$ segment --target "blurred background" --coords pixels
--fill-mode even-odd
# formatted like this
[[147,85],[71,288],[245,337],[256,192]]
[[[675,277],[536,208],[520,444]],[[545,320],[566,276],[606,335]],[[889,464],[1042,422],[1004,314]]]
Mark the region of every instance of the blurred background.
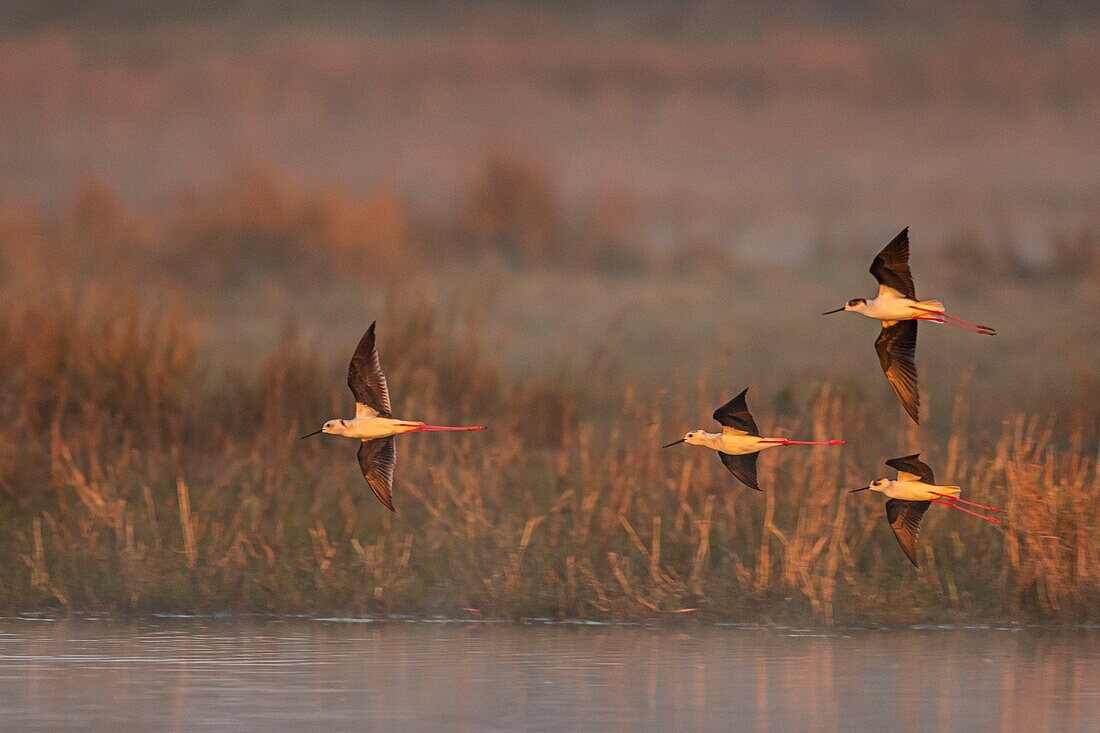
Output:
[[[494,421],[515,441],[484,458],[447,453],[447,467],[421,442],[399,473],[424,490],[452,470],[458,485],[499,469],[499,490],[477,521],[500,528],[500,547],[525,546],[567,491],[571,475],[595,476],[584,441],[645,468],[639,489],[656,472],[685,493],[667,505],[688,559],[696,557],[705,491],[730,489],[716,460],[658,456],[648,448],[704,425],[714,406],[747,386],[763,424],[865,441],[822,469],[838,489],[881,473],[880,458],[922,447],[955,471],[996,468],[987,485],[1003,491],[1005,454],[1033,467],[1053,444],[1087,487],[1058,515],[1081,531],[1056,560],[1079,609],[1098,591],[1086,547],[1096,537],[1094,467],[1100,376],[1100,12],[1096,2],[877,0],[774,2],[289,2],[6,2],[0,9],[0,348],[4,421],[0,490],[13,509],[11,586],[53,603],[134,608],[193,604],[302,608],[297,582],[318,572],[329,549],[350,573],[385,557],[410,584],[401,596],[342,596],[338,577],[322,584],[355,608],[506,607],[523,593],[478,567],[463,581],[482,602],[429,583],[402,528],[373,556],[364,536],[391,519],[358,509],[361,481],[345,450],[294,445],[296,433],[348,408],[340,375],[362,330],[376,317],[398,407],[420,419]],[[920,433],[901,415],[872,350],[878,327],[862,318],[818,314],[876,290],[867,269],[875,252],[909,225],[917,293],[1000,332],[995,339],[923,325],[919,354],[926,419]],[[295,581],[250,584],[234,576],[167,592],[130,562],[154,545],[181,578],[215,560],[282,569],[264,549],[290,510],[302,511]],[[752,541],[742,555],[713,558],[743,590],[776,587],[779,559]],[[99,534],[135,587],[87,589],[57,579],[87,577],[82,563]],[[874,566],[889,587],[896,558],[866,546],[806,576],[834,578]],[[626,544],[619,518],[637,510],[643,547],[654,508],[635,507],[634,487],[608,505],[604,530]],[[187,521],[167,529],[162,514],[177,515],[187,483],[209,493],[186,557]],[[414,521],[456,512],[457,494],[414,497],[398,486]],[[561,550],[546,565],[580,599],[584,562]],[[1054,614],[1035,578],[1053,573],[1045,560],[1016,576],[1019,592]],[[590,570],[636,606],[597,547]],[[820,616],[820,594],[789,573],[777,593],[800,593]],[[523,598],[538,607],[552,583],[536,573]],[[555,606],[566,616],[610,607],[600,590],[596,604]],[[253,496],[248,522],[219,495]],[[930,580],[919,591],[934,605],[949,591]],[[731,518],[727,519],[754,537],[761,517]],[[507,496],[526,480],[536,487],[526,501]],[[704,472],[690,491],[681,464]],[[70,564],[51,569],[51,541]],[[1010,551],[990,534],[991,559]],[[783,542],[788,558],[818,562]],[[842,526],[831,513],[814,527]],[[608,463],[606,481],[626,480]]]
[[911,225],[915,279],[922,295],[943,297],[954,311],[1002,330],[998,345],[943,331],[921,339],[940,376],[928,387],[948,392],[965,366],[1031,392],[1067,394],[1097,376],[1097,330],[1095,313],[1100,252],[1096,215],[1100,194],[1100,12],[1089,2],[742,2],[350,3],[344,2],[48,3],[12,1],[0,13],[0,216],[5,286],[86,290],[99,281],[130,286],[155,299],[183,298],[211,318],[210,344],[261,349],[290,321],[326,347],[350,344],[387,295],[438,302],[457,297],[476,311],[502,364],[515,371],[565,360],[584,369],[600,358],[658,384],[718,363],[733,389],[764,369],[795,380],[826,376],[877,379],[868,323],[820,321],[817,313],[874,290],[866,268],[875,252],[904,226]]

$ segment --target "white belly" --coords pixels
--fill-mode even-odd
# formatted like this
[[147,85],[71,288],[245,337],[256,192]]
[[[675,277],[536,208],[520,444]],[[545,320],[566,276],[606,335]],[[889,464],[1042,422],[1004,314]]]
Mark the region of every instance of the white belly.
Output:
[[867,308],[861,313],[869,317],[888,322],[894,322],[914,319],[943,311],[944,307],[940,301],[934,300],[917,301],[903,297],[891,297],[884,295],[867,302]]
[[927,501],[937,498],[941,495],[953,496],[961,493],[960,487],[931,485],[922,482],[908,481],[894,481],[882,492],[890,498],[911,501]]
[[729,455],[744,455],[754,453],[769,448],[776,447],[779,443],[772,442],[768,443],[762,442],[762,438],[757,436],[740,434],[722,434],[718,450]]
[[865,314],[878,320],[893,321],[909,320],[927,314],[914,307],[916,302],[907,298],[885,299],[879,298],[869,303]]
[[364,440],[368,440],[392,436],[413,430],[419,423],[375,416],[351,419],[347,421],[345,436]]

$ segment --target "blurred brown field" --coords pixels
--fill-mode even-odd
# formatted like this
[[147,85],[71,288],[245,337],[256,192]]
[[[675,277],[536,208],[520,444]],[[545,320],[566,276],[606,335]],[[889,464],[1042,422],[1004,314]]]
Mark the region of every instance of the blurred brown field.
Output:
[[[0,609],[326,612],[858,623],[1096,621],[1100,422],[1100,231],[1096,217],[1100,150],[1092,130],[1100,105],[1100,29],[1088,12],[1042,23],[1019,14],[942,9],[933,25],[904,12],[863,23],[796,12],[778,20],[693,5],[683,14],[659,3],[640,13],[499,10],[401,22],[387,13],[276,22],[194,20],[43,22],[5,28],[0,44],[0,459]],[[882,244],[910,224],[917,291],[1001,332],[994,340],[922,325],[919,360],[926,417],[918,429],[898,409],[873,356],[874,324],[819,312],[873,291],[867,266]],[[374,502],[344,441],[295,438],[350,408],[342,375],[355,340],[375,317],[397,413],[421,420],[489,423],[486,435],[412,436],[399,442],[395,517]],[[883,459],[917,450],[968,498],[1006,508],[999,529],[946,510],[928,512],[916,573],[895,546],[878,500],[844,491],[886,474]],[[762,428],[794,437],[847,439],[843,449],[782,449],[761,457],[762,496],[740,487],[707,451],[658,449],[688,429],[707,426],[713,407],[745,387]]]
[[591,13],[502,7],[413,16],[365,11],[355,18],[315,16],[281,23],[269,17],[136,23],[124,15],[105,23],[43,23],[9,30],[0,41],[0,188],[14,188],[56,201],[80,174],[104,175],[128,196],[157,202],[219,181],[228,165],[257,160],[291,172],[309,186],[344,185],[360,192],[389,185],[432,214],[453,215],[488,150],[519,150],[543,162],[566,206],[596,212],[607,199],[633,199],[639,234],[667,246],[668,231],[734,242],[741,250],[795,254],[818,228],[863,235],[901,219],[939,238],[967,226],[989,235],[1021,237],[1029,247],[1041,245],[1043,229],[1094,223],[1080,218],[1095,202],[1100,155],[1091,135],[1100,105],[1100,24],[1087,10],[1045,23],[1030,16],[1026,5],[940,5],[933,14],[887,7],[838,19],[813,14],[814,3],[772,16],[746,5],[651,3],[639,8],[615,4]]

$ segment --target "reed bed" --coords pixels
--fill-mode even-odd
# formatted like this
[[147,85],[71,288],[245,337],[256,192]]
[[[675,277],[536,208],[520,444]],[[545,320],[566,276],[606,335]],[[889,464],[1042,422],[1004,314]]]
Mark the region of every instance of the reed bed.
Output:
[[[427,307],[386,318],[380,345],[398,412],[434,422],[486,421],[491,431],[469,436],[412,436],[399,442],[394,515],[379,506],[360,477],[350,441],[296,438],[323,420],[349,410],[341,363],[321,362],[290,338],[266,357],[256,377],[217,372],[203,357],[196,326],[181,309],[153,309],[103,296],[98,300],[65,300],[49,309],[10,297],[0,310],[0,547],[0,608],[156,612],[247,611],[279,613],[438,614],[484,618],[703,619],[741,622],[856,623],[1095,621],[1100,617],[1100,479],[1094,411],[1075,420],[1014,413],[992,430],[970,424],[965,396],[959,395],[949,434],[932,440],[888,419],[829,384],[819,384],[791,409],[771,409],[764,393],[752,402],[762,428],[779,435],[849,439],[843,448],[781,449],[761,456],[759,494],[737,485],[708,451],[658,447],[699,422],[731,387],[698,382],[654,395],[624,381],[597,385],[613,402],[596,402],[580,379],[505,379],[478,346],[476,326]],[[918,572],[907,564],[886,524],[881,498],[846,491],[886,472],[882,459],[923,447],[940,480],[962,485],[968,497],[1005,508],[1005,524],[995,527],[937,507],[925,517]]]

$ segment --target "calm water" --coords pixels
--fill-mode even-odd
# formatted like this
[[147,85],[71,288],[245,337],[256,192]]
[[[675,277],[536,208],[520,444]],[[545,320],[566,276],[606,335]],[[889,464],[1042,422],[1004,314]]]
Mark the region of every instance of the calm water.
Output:
[[725,627],[651,628],[612,626],[254,620],[49,621],[0,619],[0,730],[133,730],[596,731],[643,730],[1094,731],[1100,730],[1100,630],[1052,631],[988,629],[810,632]]

